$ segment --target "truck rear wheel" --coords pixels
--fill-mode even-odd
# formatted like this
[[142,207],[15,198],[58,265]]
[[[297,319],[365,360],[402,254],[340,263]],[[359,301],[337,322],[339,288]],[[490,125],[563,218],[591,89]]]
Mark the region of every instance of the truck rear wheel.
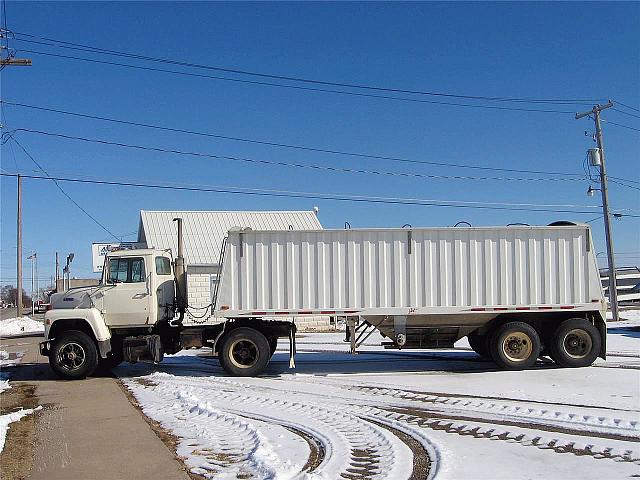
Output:
[[507,370],[520,370],[528,368],[534,365],[540,353],[541,348],[541,344],[539,336],[535,329],[529,325],[523,322],[508,322],[496,329],[493,334],[490,341],[490,349],[491,355],[495,363],[500,367]]
[[64,378],[71,379],[81,379],[93,374],[98,365],[98,353],[96,345],[92,338],[82,331],[70,330],[59,335],[54,341],[49,356],[49,362],[52,369],[59,375]]
[[272,337],[268,339],[269,343],[270,351],[270,355],[273,356],[273,355],[277,349],[278,339],[277,337]]
[[245,377],[258,375],[266,368],[271,356],[269,340],[260,332],[251,328],[242,327],[233,330],[225,336],[219,354],[219,360],[221,365],[228,374],[235,376],[241,376]]
[[599,354],[601,347],[601,337],[596,327],[587,320],[580,318],[576,318],[563,321],[551,336],[549,344],[549,349],[552,359],[559,365],[565,367],[582,367],[591,365],[595,360]]
[[469,344],[474,351],[479,355],[484,358],[491,358],[489,351],[489,339],[487,335],[482,335],[472,332],[467,336]]

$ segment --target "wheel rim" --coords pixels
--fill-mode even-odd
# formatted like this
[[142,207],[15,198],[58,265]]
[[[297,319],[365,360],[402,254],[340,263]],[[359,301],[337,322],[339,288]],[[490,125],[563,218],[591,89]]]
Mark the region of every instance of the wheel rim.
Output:
[[504,354],[507,359],[513,362],[523,362],[529,359],[533,350],[533,345],[530,337],[525,332],[515,332],[507,335],[502,342],[502,349]]
[[240,339],[233,342],[230,347],[230,355],[229,356],[232,363],[236,367],[245,369],[250,368],[257,364],[259,357],[259,350],[257,345],[252,341],[248,339]]
[[566,334],[563,340],[563,346],[566,353],[570,358],[581,359],[589,355],[592,349],[593,345],[591,337],[588,332],[582,329],[573,329]]
[[58,350],[57,357],[57,363],[64,369],[70,371],[76,370],[82,367],[86,360],[86,352],[81,344],[74,342],[67,342]]

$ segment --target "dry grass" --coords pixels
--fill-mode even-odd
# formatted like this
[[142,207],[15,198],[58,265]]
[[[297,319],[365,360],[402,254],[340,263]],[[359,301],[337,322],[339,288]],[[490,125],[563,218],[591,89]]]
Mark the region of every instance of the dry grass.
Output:
[[[35,414],[24,416],[20,421],[10,424],[4,448],[0,454],[0,474],[3,480],[24,480],[29,476],[33,463],[33,454],[35,442],[35,425],[36,421]],[[36,387],[30,384],[12,383],[12,388],[0,393],[0,414],[7,414],[17,411],[21,408],[35,408],[38,404],[38,400],[35,394]]]

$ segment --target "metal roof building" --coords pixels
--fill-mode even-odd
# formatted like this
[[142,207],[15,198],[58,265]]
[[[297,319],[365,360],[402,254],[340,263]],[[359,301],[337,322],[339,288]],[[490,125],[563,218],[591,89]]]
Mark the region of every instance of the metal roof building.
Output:
[[[256,230],[307,230],[323,229],[314,211],[142,211],[140,214],[137,243],[142,247],[165,249],[171,249],[174,255],[177,253],[177,226],[173,219],[179,217],[183,219],[183,232],[185,260],[187,268],[187,292],[189,305],[195,308],[196,316],[207,312],[196,309],[205,307],[213,301],[212,297],[218,278],[220,249],[229,230],[249,228]],[[188,315],[184,324],[197,323],[198,319]],[[309,319],[313,322],[327,322],[328,320]]]
[[175,256],[177,249],[177,227],[173,219],[179,217],[183,219],[183,232],[186,264],[192,266],[217,265],[219,258],[221,245],[229,230],[248,227],[255,230],[282,230],[323,229],[314,211],[144,211],[140,212],[140,220],[138,232],[138,242],[150,248],[171,249]]

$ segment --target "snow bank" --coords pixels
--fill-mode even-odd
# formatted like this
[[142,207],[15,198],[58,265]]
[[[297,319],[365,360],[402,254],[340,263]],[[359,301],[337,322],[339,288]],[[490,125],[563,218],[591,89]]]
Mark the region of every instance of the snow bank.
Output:
[[39,406],[34,409],[21,409],[18,411],[8,414],[0,416],[0,452],[3,450],[9,425],[10,423],[18,421],[25,416],[43,408]]
[[5,373],[0,373],[0,393],[10,388],[8,377]]
[[[640,323],[640,309],[631,309],[627,310],[621,309],[619,312],[620,321],[626,321],[636,323]],[[611,311],[607,311],[607,320],[612,320],[613,316]],[[620,326],[619,324],[616,325]],[[615,325],[617,324],[612,324]]]
[[0,336],[20,335],[25,333],[44,332],[44,325],[42,322],[34,320],[26,316],[15,318],[0,320]]

